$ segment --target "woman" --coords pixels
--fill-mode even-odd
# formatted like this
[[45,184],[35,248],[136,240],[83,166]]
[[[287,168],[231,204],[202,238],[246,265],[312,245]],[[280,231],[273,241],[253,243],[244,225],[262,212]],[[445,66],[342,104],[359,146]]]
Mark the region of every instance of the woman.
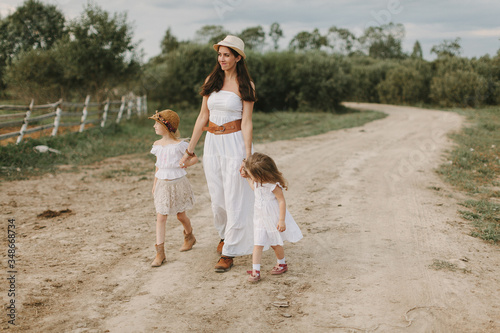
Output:
[[256,100],[255,87],[248,72],[245,62],[244,43],[240,38],[229,35],[222,41],[212,46],[218,53],[218,61],[210,75],[205,80],[200,93],[203,97],[201,109],[195,124],[189,145],[183,158],[180,162],[182,168],[184,163],[194,156],[194,150],[204,130],[207,131],[204,148],[203,165],[211,199],[215,226],[221,238],[216,251],[222,256],[215,267],[215,272],[226,272],[233,266],[233,257],[252,253],[253,243],[253,212],[254,196],[252,191],[240,173],[243,167],[243,159],[252,155],[252,140],[253,132],[252,117],[253,107]]

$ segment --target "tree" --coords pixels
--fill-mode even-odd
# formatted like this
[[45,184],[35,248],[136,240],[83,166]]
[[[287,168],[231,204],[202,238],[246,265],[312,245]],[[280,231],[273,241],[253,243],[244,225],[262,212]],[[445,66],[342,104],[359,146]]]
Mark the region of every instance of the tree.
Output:
[[65,96],[68,92],[64,83],[64,68],[55,55],[55,48],[49,50],[35,49],[23,52],[16,57],[7,68],[5,80],[9,88],[10,93],[18,98],[25,100],[35,99],[38,104],[42,103],[51,103]]
[[405,34],[405,30],[403,24],[395,24],[391,22],[391,23],[379,26],[371,27],[365,29],[364,34],[359,39],[360,42],[368,51],[370,57],[383,59],[403,59],[405,56],[402,50],[402,41]]
[[461,47],[460,43],[461,39],[462,38],[458,37],[454,40],[444,40],[441,44],[435,45],[432,47],[430,53],[432,54],[436,54],[438,58],[460,56],[461,52]]
[[9,61],[18,53],[32,49],[50,49],[65,33],[64,29],[65,21],[64,15],[53,5],[45,5],[36,0],[27,0],[23,5],[17,8],[15,12],[1,21],[0,28],[0,51],[5,59]]
[[5,69],[13,60],[19,54],[25,51],[36,49],[42,49],[47,50],[51,48],[57,40],[63,37],[65,33],[64,27],[65,23],[64,15],[54,6],[42,4],[40,1],[33,0],[29,0],[24,2],[22,6],[18,7],[14,13],[0,20],[0,89],[4,90]]
[[225,38],[229,33],[229,32],[224,29],[223,26],[217,25],[205,25],[195,32],[195,42],[201,44],[213,44],[217,43]]
[[327,46],[327,41],[326,37],[321,35],[318,29],[314,29],[312,33],[306,31],[300,32],[292,39],[289,45],[289,48],[294,51],[297,50],[305,50],[303,51],[312,50],[319,50],[323,46]]
[[179,44],[178,40],[177,39],[171,32],[171,28],[169,27],[166,32],[164,37],[161,43],[161,50],[162,54],[166,54],[178,48]]
[[332,26],[329,30],[326,37],[328,46],[333,50],[333,52],[342,54],[346,55],[351,54],[356,41],[357,41],[356,36],[346,29],[340,28],[335,27],[337,26]]
[[265,33],[262,27],[260,26],[255,26],[257,27],[253,27],[247,28],[241,32],[239,36],[243,40],[245,44],[245,48],[257,50],[261,49],[263,47],[265,40]]
[[280,27],[279,23],[275,22],[271,25],[270,30],[268,35],[269,35],[273,42],[274,48],[274,50],[278,50],[279,47],[278,42],[280,38],[283,38],[283,32],[281,28]]
[[126,14],[116,14],[112,15],[93,4],[88,4],[79,18],[71,22],[68,27],[69,35],[57,44],[58,56],[65,69],[65,77],[70,85],[80,90],[82,94],[88,94],[97,95],[97,99],[103,99],[111,89],[137,74],[140,68],[136,45],[132,43],[132,29],[128,23]]
[[418,40],[414,43],[413,50],[411,56],[412,58],[423,59],[423,52],[420,44]]

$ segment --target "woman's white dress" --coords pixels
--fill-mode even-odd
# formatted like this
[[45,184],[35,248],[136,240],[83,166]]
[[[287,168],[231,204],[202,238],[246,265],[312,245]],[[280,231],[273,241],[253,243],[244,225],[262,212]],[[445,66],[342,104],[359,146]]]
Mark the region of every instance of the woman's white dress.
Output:
[[[242,161],[246,154],[242,131],[226,134],[215,134],[207,132],[204,146],[203,165],[210,194],[215,226],[221,239],[224,239],[223,255],[232,257],[251,254],[253,249],[253,215],[254,195],[246,180],[240,175],[239,171]],[[242,118],[243,103],[240,97],[233,92],[221,90],[210,95],[207,102],[209,111],[209,120],[217,125],[221,125]]]
[[265,250],[270,246],[283,245],[283,241],[296,242],[303,238],[303,236],[297,224],[287,209],[285,217],[286,230],[280,233],[277,229],[280,213],[279,208],[279,204],[273,191],[280,184],[263,183],[265,184],[254,183],[255,200],[254,211],[254,245],[264,246]]

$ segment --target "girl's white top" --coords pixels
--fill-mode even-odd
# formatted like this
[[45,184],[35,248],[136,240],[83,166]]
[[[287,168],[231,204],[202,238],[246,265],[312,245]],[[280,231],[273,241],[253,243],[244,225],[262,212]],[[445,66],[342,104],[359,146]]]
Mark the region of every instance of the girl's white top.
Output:
[[157,159],[155,165],[159,170],[155,173],[155,177],[159,179],[166,179],[171,180],[183,177],[187,174],[186,170],[180,167],[179,163],[187,148],[189,144],[185,141],[182,141],[176,144],[169,144],[164,146],[160,145],[152,145],[151,153],[155,155]]

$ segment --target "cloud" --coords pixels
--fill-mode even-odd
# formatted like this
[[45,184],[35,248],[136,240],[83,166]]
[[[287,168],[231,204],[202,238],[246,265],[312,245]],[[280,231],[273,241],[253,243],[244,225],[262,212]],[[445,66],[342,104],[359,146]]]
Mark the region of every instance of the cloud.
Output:
[[17,7],[6,3],[0,3],[0,17],[5,17],[14,12],[16,8]]
[[[147,57],[156,56],[160,51],[160,43],[168,27],[179,40],[191,40],[198,29],[205,25],[221,25],[232,33],[237,33],[248,27],[261,25],[267,33],[272,22],[278,22],[283,30],[285,37],[281,42],[281,47],[286,47],[291,39],[301,31],[312,31],[317,27],[324,35],[332,25],[348,29],[359,37],[368,25],[392,22],[404,24],[407,33],[404,42],[405,50],[411,50],[415,40],[419,40],[424,49],[429,48],[445,39],[463,38],[464,55],[481,55],[487,53],[494,54],[499,47],[498,37],[500,37],[498,15],[500,11],[500,2],[496,0],[393,0],[291,0],[283,1],[245,0],[187,0],[181,1],[145,0],[134,2],[119,0],[93,1],[110,13],[127,12],[129,21],[133,23],[135,40],[142,40],[140,45],[145,51]],[[45,3],[57,5],[69,20],[80,15],[87,0],[40,0]],[[22,4],[24,0],[1,0],[0,13],[4,16]],[[473,50],[466,50],[470,45],[474,45]]]

